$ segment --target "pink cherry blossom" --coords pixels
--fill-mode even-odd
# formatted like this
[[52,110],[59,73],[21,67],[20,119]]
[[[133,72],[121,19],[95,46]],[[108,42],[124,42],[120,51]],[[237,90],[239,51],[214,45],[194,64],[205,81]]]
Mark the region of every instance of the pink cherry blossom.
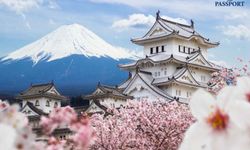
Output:
[[141,101],[139,102],[131,101],[126,107],[118,109],[114,109],[110,110],[111,115],[103,114],[95,114],[92,118],[92,123],[95,129],[96,133],[96,139],[90,149],[131,149],[135,150],[142,149],[173,150],[177,149],[182,140],[183,134],[188,127],[194,122],[194,119],[189,111],[187,105],[176,102],[155,102]]
[[[76,150],[82,150],[87,149],[94,135],[90,122],[87,115],[86,114],[82,114],[78,115],[74,110],[74,109],[68,106],[64,107],[60,107],[51,112],[48,117],[42,117],[41,120],[41,126],[43,129],[44,133],[50,136],[50,140],[49,145],[47,149],[50,150],[61,150],[61,148],[66,149],[71,149],[72,147]],[[57,141],[51,134],[56,128],[60,128],[61,126],[68,127],[72,132],[73,133],[68,140],[64,142],[60,141]]]

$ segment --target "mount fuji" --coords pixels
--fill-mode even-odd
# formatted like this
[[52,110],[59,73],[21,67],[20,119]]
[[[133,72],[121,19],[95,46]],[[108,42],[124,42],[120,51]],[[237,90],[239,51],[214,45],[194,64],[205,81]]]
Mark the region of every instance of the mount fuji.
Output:
[[66,95],[70,96],[84,94],[88,93],[94,90],[95,86],[99,82],[106,84],[114,85],[118,84],[127,78],[127,73],[120,70],[116,65],[120,63],[124,63],[136,58],[136,53],[120,47],[113,46],[103,40],[94,33],[86,28],[78,24],[74,24],[70,25],[66,25],[62,26],[38,40],[11,53],[0,59],[0,69],[1,73],[0,78],[0,94],[15,94],[29,87],[29,84],[44,83],[53,81],[61,92]]

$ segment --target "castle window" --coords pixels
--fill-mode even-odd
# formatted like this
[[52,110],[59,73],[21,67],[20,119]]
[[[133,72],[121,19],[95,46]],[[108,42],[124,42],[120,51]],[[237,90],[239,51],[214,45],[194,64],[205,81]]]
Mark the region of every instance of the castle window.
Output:
[[158,76],[160,76],[160,72],[158,72]]
[[183,46],[179,45],[179,52],[189,54],[193,53],[195,50],[194,48]]
[[58,106],[58,102],[55,102],[54,104],[54,108],[57,108]]
[[48,99],[46,102],[46,106],[49,107],[50,107],[50,101]]
[[153,47],[151,47],[150,50],[150,54],[153,54]]
[[159,51],[159,47],[157,45],[156,49],[156,53],[160,52]]
[[187,92],[187,98],[191,97],[192,95],[192,93],[191,92]]
[[157,77],[157,72],[153,73],[155,74],[155,77]]
[[191,73],[196,74],[196,72],[192,70],[191,69]]
[[205,82],[206,81],[206,77],[202,75],[201,77],[201,81]]
[[165,51],[164,48],[164,46],[161,47],[163,53]]
[[176,90],[176,96],[181,96],[181,90]]
[[167,68],[165,68],[164,71],[164,75],[167,75]]
[[36,100],[35,102],[35,106],[41,106],[39,104],[39,100]]

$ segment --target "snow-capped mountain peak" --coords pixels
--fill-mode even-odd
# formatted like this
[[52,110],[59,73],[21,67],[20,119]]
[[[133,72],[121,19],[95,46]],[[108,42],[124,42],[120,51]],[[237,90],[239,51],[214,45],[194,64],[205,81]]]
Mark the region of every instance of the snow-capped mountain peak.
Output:
[[119,47],[115,47],[106,42],[94,33],[83,26],[76,24],[72,24],[70,25],[66,25],[62,26],[38,40],[11,53],[2,59],[3,61],[8,60],[18,60],[26,58],[30,58],[35,64],[40,61],[43,60],[51,61],[59,59],[75,54],[79,55],[83,55],[87,57],[110,57],[117,60],[122,59],[128,58],[133,59],[135,55],[135,52],[129,51],[123,48]]

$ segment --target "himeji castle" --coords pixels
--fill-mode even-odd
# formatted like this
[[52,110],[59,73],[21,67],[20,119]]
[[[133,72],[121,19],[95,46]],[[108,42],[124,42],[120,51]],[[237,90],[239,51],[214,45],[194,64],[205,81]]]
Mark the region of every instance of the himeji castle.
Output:
[[[162,100],[170,101],[175,100],[185,103],[188,103],[188,99],[192,96],[193,92],[200,88],[208,88],[208,82],[211,77],[211,73],[218,71],[218,67],[208,60],[208,49],[217,47],[220,44],[217,42],[213,42],[209,39],[202,36],[195,29],[194,22],[191,20],[189,25],[179,23],[164,19],[160,15],[157,11],[156,17],[156,21],[146,34],[140,38],[136,38],[131,40],[133,43],[143,47],[143,51],[144,55],[142,59],[137,60],[127,64],[123,64],[119,65],[120,68],[129,72],[129,79],[118,86],[113,88],[116,92],[119,91],[124,97],[129,96],[133,97],[135,99]],[[98,92],[94,92],[91,96],[96,97],[101,101],[105,101],[98,96]],[[118,101],[122,101],[122,98],[115,100]]]

